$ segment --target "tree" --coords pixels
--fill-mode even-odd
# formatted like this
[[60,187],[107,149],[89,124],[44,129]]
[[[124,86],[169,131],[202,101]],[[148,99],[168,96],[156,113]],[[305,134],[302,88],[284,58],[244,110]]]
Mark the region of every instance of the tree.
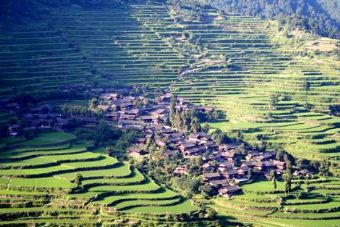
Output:
[[303,84],[303,88],[305,92],[305,107],[306,109],[310,109],[310,106],[308,102],[308,94],[311,88],[311,83],[307,80],[305,80]]
[[172,127],[175,127],[176,109],[175,107],[176,103],[176,99],[172,98],[170,102],[170,110],[169,114],[170,122]]
[[245,143],[241,143],[241,144],[238,148],[242,155],[246,155],[247,153],[247,151],[245,147]]
[[109,147],[106,147],[105,149],[105,153],[108,155],[110,155],[112,151],[113,150]]
[[77,188],[80,189],[82,187],[82,183],[83,177],[80,173],[78,173],[75,175],[74,182],[75,183]]
[[207,197],[211,197],[215,195],[216,194],[216,190],[214,188],[207,184],[204,184],[200,189],[203,196]]
[[285,181],[285,192],[288,193],[291,191],[292,177],[292,165],[290,160],[288,154],[285,154],[284,158],[286,165],[286,172],[284,177]]
[[288,176],[290,175],[286,173],[284,176],[285,184],[285,193],[287,193],[287,194],[291,192],[291,182],[292,184],[291,180],[292,180],[290,176]]
[[209,124],[205,123],[202,129],[203,132],[208,133],[210,129],[210,128]]
[[236,136],[236,140],[237,142],[241,142],[243,139],[243,135],[242,131],[238,130]]
[[26,138],[24,139],[32,139],[35,135],[35,131],[34,130],[25,128],[22,132],[24,137]]
[[182,111],[180,115],[180,120],[181,118],[180,122],[181,122],[180,128],[186,131],[190,128],[190,120],[188,124],[187,123],[187,118],[191,119],[190,118],[188,112],[184,111]]
[[275,110],[276,108],[276,106],[278,103],[279,102],[278,95],[274,94],[272,94],[270,98],[270,106],[272,110]]
[[99,104],[99,102],[97,98],[92,98],[91,100],[90,98],[88,105],[91,110],[94,110]]
[[277,189],[277,178],[276,171],[274,170],[272,170],[270,176],[271,174],[274,191],[275,190]]
[[191,130],[193,133],[197,133],[201,131],[201,126],[199,121],[198,118],[194,117],[191,122]]
[[252,179],[253,177],[253,171],[250,167],[247,172],[247,176],[248,180]]
[[325,160],[323,160],[320,162],[319,171],[320,175],[323,176],[327,176],[329,172],[329,168],[330,164],[329,161]]
[[174,117],[173,127],[178,128],[176,129],[180,129],[182,124],[181,125],[181,120],[180,111],[176,109]]

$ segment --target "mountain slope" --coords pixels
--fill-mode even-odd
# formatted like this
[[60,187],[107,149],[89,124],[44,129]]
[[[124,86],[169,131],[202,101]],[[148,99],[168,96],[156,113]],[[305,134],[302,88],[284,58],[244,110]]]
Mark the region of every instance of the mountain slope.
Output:
[[292,17],[288,19],[291,26],[298,26],[314,32],[323,36],[329,36],[335,38],[339,38],[340,34],[339,30],[340,24],[338,13],[339,5],[336,1],[328,0],[307,0],[309,1],[301,0],[256,0],[252,1],[244,0],[206,0],[211,4],[218,8],[251,16],[259,16],[267,18]]

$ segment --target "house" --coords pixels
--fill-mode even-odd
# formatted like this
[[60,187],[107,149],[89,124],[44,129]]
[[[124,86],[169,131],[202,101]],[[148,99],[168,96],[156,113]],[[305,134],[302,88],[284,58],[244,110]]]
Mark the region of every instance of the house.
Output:
[[246,155],[246,160],[249,161],[253,160],[254,159],[261,154],[256,151],[253,151],[249,153]]
[[218,190],[219,195],[221,195],[227,198],[228,198],[233,195],[238,194],[242,192],[242,189],[237,185],[229,185],[227,186],[222,188]]
[[125,114],[132,115],[137,116],[135,117],[139,116],[140,112],[140,110],[136,108],[135,108],[133,109],[132,109],[125,111]]
[[157,140],[156,143],[158,146],[158,147],[162,147],[166,146],[166,143],[161,140]]
[[241,167],[237,169],[238,174],[241,175],[245,175],[243,176],[247,175],[250,169],[249,167],[245,166],[241,166]]
[[136,116],[134,115],[125,114],[121,114],[119,118],[119,119],[124,120],[135,120],[136,118]]
[[240,177],[235,179],[234,178],[235,183],[240,184],[244,183],[249,182],[250,179],[246,178],[248,177]]
[[70,120],[74,119],[72,120],[77,120],[83,122],[83,123],[94,124],[98,122],[98,119],[94,117],[79,117],[75,116]]
[[264,163],[259,161],[258,162],[254,162],[254,169],[260,171],[264,170]]
[[183,153],[185,157],[186,156],[188,157],[192,156],[196,156],[205,152],[206,150],[207,149],[203,146],[197,146],[187,149],[185,149]]
[[176,175],[180,176],[183,175],[188,174],[188,171],[187,166],[183,165],[181,166],[176,167],[173,173]]
[[218,163],[218,166],[225,169],[229,169],[234,167],[234,163],[232,162],[225,161]]
[[169,135],[175,132],[174,131],[172,128],[168,127],[162,129],[161,128],[160,133],[163,134]]
[[303,170],[298,170],[294,171],[293,176],[298,177],[307,178],[305,177],[310,177],[311,175],[311,173],[306,169],[301,169]]
[[168,157],[170,157],[174,156],[176,151],[174,150],[166,150],[165,152],[164,150],[164,155]]
[[123,110],[128,110],[132,108],[133,108],[133,103],[128,101],[124,101],[126,102],[122,102],[120,105],[120,108]]
[[101,98],[108,101],[109,100],[114,100],[118,98],[120,96],[116,93],[105,93],[101,95]]
[[208,143],[204,143],[204,147],[205,145],[206,149],[213,150],[217,150],[218,148],[218,147],[215,142],[211,141],[206,142]]
[[255,158],[257,161],[265,161],[275,158],[276,154],[275,152],[266,152],[261,154]]
[[143,123],[142,121],[134,120],[120,120],[118,123],[118,127],[123,128],[123,127],[126,128],[131,128],[142,129],[143,127]]
[[129,155],[130,155],[134,156],[139,157],[143,156],[147,154],[141,147],[137,146],[132,146],[134,147],[130,147],[128,150]]
[[146,140],[146,138],[138,138],[136,142],[141,144],[145,144]]
[[148,115],[144,115],[146,116],[142,116],[138,118],[145,123],[152,123],[153,119],[152,116]]
[[168,138],[168,143],[173,143],[174,144],[179,142],[181,138],[173,136],[169,137],[171,138]]
[[237,148],[237,145],[235,144],[225,144],[221,145],[218,147],[219,151],[223,152],[226,151],[232,150]]
[[159,100],[163,102],[170,102],[170,101],[173,96],[171,93],[166,93],[166,94],[159,97]]
[[117,122],[120,116],[120,114],[116,112],[112,112],[110,113],[106,113],[104,116],[106,120],[111,120],[116,122],[116,120]]
[[221,180],[213,180],[209,182],[209,186],[210,185],[216,188],[219,188],[228,186],[228,184],[226,180],[227,179],[223,179]]
[[56,117],[56,122],[55,127],[62,129],[64,129],[70,126],[70,121],[69,119],[57,118]]
[[206,143],[211,139],[206,133],[200,132],[202,133],[190,134],[188,138],[188,139],[190,142],[197,143]]
[[223,174],[227,179],[234,179],[238,177],[238,171],[235,169],[231,169],[224,171]]
[[8,133],[9,135],[14,137],[18,135],[19,134],[19,130],[21,127],[20,125],[16,124],[12,125],[11,124],[8,128]]
[[161,108],[159,109],[157,109],[151,112],[151,114],[154,119],[157,118],[164,118],[166,113],[166,110]]
[[214,167],[208,162],[204,164],[203,163],[202,167],[205,172],[213,172],[215,169],[215,167]]
[[214,173],[204,173],[203,175],[204,181],[209,182],[209,181],[218,180],[222,180],[223,178],[221,174],[217,172],[212,172]]
[[243,162],[243,165],[242,163],[241,167],[245,166],[246,167],[251,168],[255,167],[255,162],[251,161],[246,161],[248,162]]
[[274,160],[274,164],[278,170],[279,170],[283,171],[285,168],[285,162],[281,162],[281,161]]
[[222,152],[221,154],[224,158],[230,161],[233,161],[237,159],[237,155],[235,151],[236,150],[228,150],[230,151]]
[[42,105],[35,106],[30,108],[29,111],[31,113],[48,113],[52,111],[52,109],[50,105],[46,104]]
[[208,161],[215,160],[216,156],[214,153],[210,152],[207,152],[203,154],[202,158],[204,161]]
[[179,147],[180,151],[184,153],[186,150],[196,147],[196,144],[190,143],[180,143]]
[[223,157],[219,156],[215,156],[214,160],[218,163],[222,163],[226,161]]

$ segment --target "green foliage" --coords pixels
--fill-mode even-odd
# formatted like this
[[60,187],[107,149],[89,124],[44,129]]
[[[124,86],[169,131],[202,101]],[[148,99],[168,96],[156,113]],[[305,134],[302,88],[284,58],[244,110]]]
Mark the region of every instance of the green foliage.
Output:
[[83,139],[93,141],[95,146],[109,146],[116,152],[121,152],[126,150],[128,146],[130,146],[140,134],[140,133],[134,130],[123,130],[116,127],[112,125],[110,125],[104,121],[100,121],[100,123],[94,128],[78,128],[76,131],[77,136]]
[[75,176],[74,180],[73,180],[75,184],[78,189],[82,187],[83,176],[79,173],[78,172]]
[[213,196],[216,195],[216,189],[213,187],[207,184],[204,184],[200,187],[201,193],[203,196],[208,198]]
[[228,137],[228,134],[219,129],[218,129],[214,131],[211,136],[212,138],[218,145],[225,144],[232,142],[232,139]]
[[190,197],[195,194],[197,194],[200,192],[199,189],[201,185],[200,181],[197,179],[191,178],[187,176],[183,176],[178,178],[173,178],[172,182],[173,187],[180,190],[184,192],[186,196]]
[[293,29],[298,28],[308,30],[314,33],[339,39],[340,35],[338,28],[340,21],[335,11],[340,7],[330,7],[329,5],[333,1],[325,0],[304,1],[296,2],[292,0],[283,1],[277,0],[270,1],[262,0],[249,1],[245,0],[233,0],[227,1],[221,0],[215,1],[207,0],[207,2],[218,8],[240,13],[251,16],[259,16],[269,18],[277,18],[281,26],[288,26]]

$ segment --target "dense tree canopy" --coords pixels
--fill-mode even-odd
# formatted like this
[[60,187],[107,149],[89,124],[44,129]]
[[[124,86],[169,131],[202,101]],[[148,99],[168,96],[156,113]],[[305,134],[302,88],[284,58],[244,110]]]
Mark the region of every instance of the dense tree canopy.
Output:
[[305,29],[316,33],[323,36],[328,36],[336,38],[340,38],[340,34],[339,30],[340,26],[340,17],[338,13],[340,9],[340,4],[336,3],[336,1],[326,0],[253,0],[251,1],[247,0],[205,0],[217,8],[252,16],[260,16],[266,18],[274,18],[279,19],[284,23],[289,23],[290,26],[301,27]]

